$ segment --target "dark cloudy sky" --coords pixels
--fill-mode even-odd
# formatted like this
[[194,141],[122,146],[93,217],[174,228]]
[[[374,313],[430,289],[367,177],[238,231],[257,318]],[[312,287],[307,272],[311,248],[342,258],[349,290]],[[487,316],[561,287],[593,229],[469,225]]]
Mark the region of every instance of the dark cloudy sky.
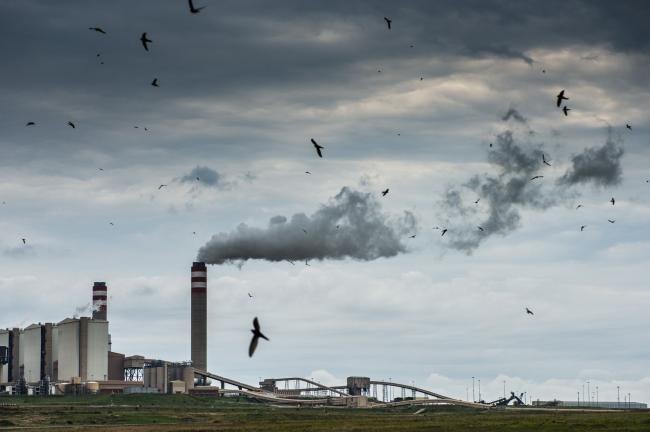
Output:
[[[104,279],[110,287],[109,312],[114,351],[177,360],[189,358],[189,267],[198,255],[219,264],[209,267],[209,366],[217,373],[253,383],[260,377],[301,375],[332,383],[354,374],[415,383],[463,399],[472,376],[481,377],[485,398],[497,398],[506,379],[509,388],[541,398],[574,398],[586,379],[600,386],[600,399],[615,399],[617,385],[641,402],[650,400],[647,270],[650,264],[649,48],[650,5],[643,1],[562,1],[534,2],[478,1],[399,2],[377,1],[195,1],[208,8],[192,16],[185,1],[38,1],[0,2],[0,328],[63,319],[89,303],[91,282]],[[258,316],[272,343],[262,343],[252,361],[246,353],[252,317]],[[566,89],[568,117],[555,106],[555,94]],[[146,53],[138,40],[143,31],[154,41]],[[317,158],[309,138],[324,146],[324,159]],[[382,17],[394,20],[390,32]],[[103,27],[105,35],[87,29]]]

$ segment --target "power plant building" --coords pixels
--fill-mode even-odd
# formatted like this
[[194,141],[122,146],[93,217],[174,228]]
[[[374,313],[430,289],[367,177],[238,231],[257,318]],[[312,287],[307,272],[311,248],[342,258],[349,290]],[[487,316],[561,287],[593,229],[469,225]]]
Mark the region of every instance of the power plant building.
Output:
[[83,317],[79,319],[66,319],[57,324],[58,332],[58,345],[57,349],[58,371],[56,378],[59,381],[67,381],[75,377],[79,377],[83,380],[106,380],[108,376],[108,321],[92,319]]

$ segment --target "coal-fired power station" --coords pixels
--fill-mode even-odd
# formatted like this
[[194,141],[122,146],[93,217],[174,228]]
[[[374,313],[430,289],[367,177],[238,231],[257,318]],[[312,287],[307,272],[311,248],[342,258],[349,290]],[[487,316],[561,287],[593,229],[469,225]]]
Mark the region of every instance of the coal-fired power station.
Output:
[[92,311],[92,318],[98,320],[107,320],[107,287],[105,282],[94,282],[93,288]]
[[203,371],[207,371],[207,270],[205,262],[194,262],[191,269],[191,360],[194,368]]

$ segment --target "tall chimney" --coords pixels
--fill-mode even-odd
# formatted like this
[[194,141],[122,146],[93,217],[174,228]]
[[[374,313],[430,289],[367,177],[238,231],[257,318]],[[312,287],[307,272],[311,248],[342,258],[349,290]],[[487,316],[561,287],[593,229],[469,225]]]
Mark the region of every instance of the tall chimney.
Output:
[[203,370],[207,370],[207,269],[204,262],[194,262],[191,269],[191,360],[195,369]]
[[93,289],[93,307],[92,318],[100,320],[107,320],[107,287],[105,282],[94,282]]

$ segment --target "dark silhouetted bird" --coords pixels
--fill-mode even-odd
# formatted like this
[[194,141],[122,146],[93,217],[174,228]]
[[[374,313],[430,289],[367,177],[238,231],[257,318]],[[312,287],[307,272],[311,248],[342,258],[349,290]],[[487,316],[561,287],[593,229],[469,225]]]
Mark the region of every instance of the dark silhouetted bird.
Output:
[[193,235],[196,235],[196,233],[197,232],[193,231]]
[[382,193],[382,196],[386,196],[389,192],[389,189],[388,188],[380,193]]
[[158,79],[156,78],[152,81],[151,85],[155,87],[159,87],[158,83]]
[[305,171],[305,174],[307,174],[311,175],[311,172],[307,171]]
[[192,14],[196,14],[200,12],[201,10],[205,8],[205,6],[204,6],[197,8],[194,7],[193,2],[192,0],[188,0],[190,11]]
[[627,124],[626,123],[626,128],[630,130],[632,129],[631,125]]
[[152,43],[153,41],[147,38],[147,34],[145,31],[141,36],[140,40],[143,46],[146,51],[149,51],[148,47],[148,43]]
[[612,205],[615,205],[615,199],[613,196],[610,201]]
[[104,171],[104,169],[102,168],[98,168],[99,171]]
[[158,188],[158,190],[163,189],[161,188],[168,186],[165,184],[160,184]]
[[544,70],[543,68],[542,73],[544,73],[545,75],[546,72],[545,68]]
[[478,198],[475,202],[474,200],[474,204],[478,204],[480,200],[480,198]]
[[248,294],[249,298],[253,298],[253,295],[249,292]]
[[75,124],[73,122],[69,121],[67,123],[70,127],[75,128],[76,128]]
[[311,142],[315,148],[318,155],[321,159],[323,157],[321,151],[324,147],[319,145],[313,138],[311,138]]
[[576,208],[576,210],[584,206],[581,204],[579,204]]
[[566,106],[564,106],[562,110],[565,116],[568,116],[568,111],[572,110]]
[[448,230],[446,228],[442,230],[442,232],[441,237],[445,235],[445,234]]
[[483,232],[485,230],[480,226],[478,226],[478,229]]
[[28,127],[26,126],[31,126],[35,125],[35,122],[29,121],[31,122],[26,122],[28,123],[24,126]]
[[384,19],[387,24],[388,29],[389,29],[390,31],[391,27],[392,20],[386,17],[384,17]]
[[542,155],[543,163],[548,166],[552,166],[551,165],[548,161],[546,161],[544,153]]
[[23,244],[26,244],[26,240],[27,239],[23,238],[22,239]]
[[308,233],[306,229],[303,228],[302,230],[306,235]]
[[412,235],[408,238],[416,238],[416,235]]
[[531,310],[527,307],[524,309],[526,309],[526,313],[532,315],[534,315],[533,311]]
[[564,94],[565,90],[562,90],[557,96],[557,102],[556,100],[557,107],[560,107],[562,100],[569,100],[569,98],[564,96]]
[[492,148],[493,147],[493,143],[489,143],[489,147]]
[[259,338],[262,338],[268,341],[271,341],[261,332],[259,322],[256,316],[253,321],[253,326],[254,328],[250,330],[253,334],[249,347],[249,357],[252,357],[257,347]]
[[614,222],[615,224],[615,220],[608,219],[608,222],[613,224]]
[[89,27],[88,29],[99,33],[106,34],[106,33],[102,28],[96,27]]
[[540,175],[536,175],[538,176],[535,176],[530,179],[531,181],[539,178],[543,178],[545,176]]
[[581,231],[585,231],[584,230],[586,226],[587,225],[582,225],[580,229]]
[[113,226],[114,226],[114,223],[113,222],[109,222],[110,225]]

